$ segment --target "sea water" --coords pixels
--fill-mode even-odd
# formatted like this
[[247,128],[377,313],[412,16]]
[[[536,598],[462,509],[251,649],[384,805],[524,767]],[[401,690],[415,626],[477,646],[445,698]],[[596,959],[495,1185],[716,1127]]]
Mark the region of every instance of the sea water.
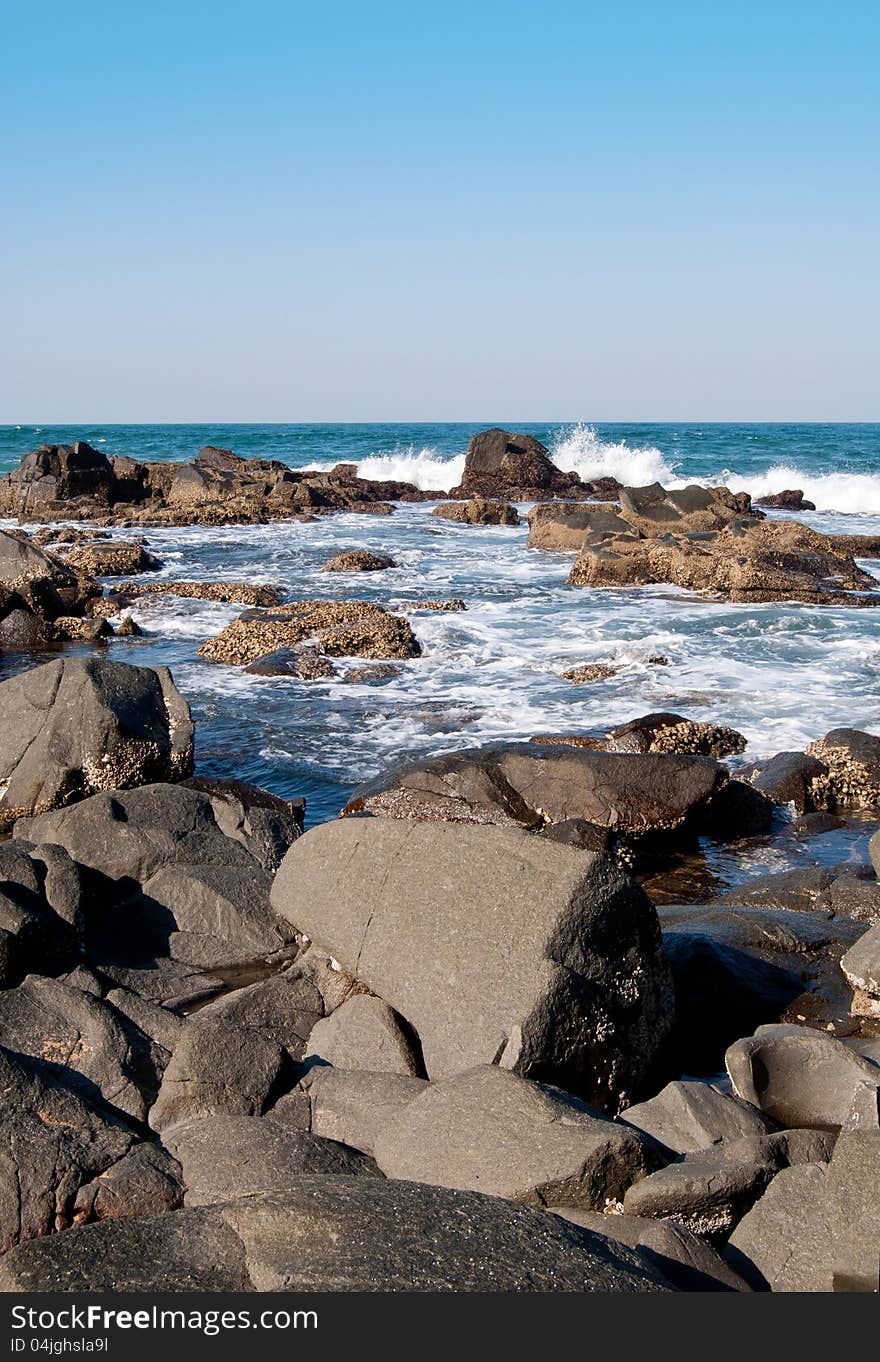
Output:
[[[145,636],[111,642],[107,655],[132,663],[170,666],[197,719],[198,769],[214,775],[238,776],[288,796],[306,796],[310,823],[334,816],[356,785],[394,762],[492,741],[524,740],[537,733],[595,734],[651,710],[667,710],[736,727],[749,740],[744,760],[798,748],[838,725],[880,732],[880,609],[821,608],[797,604],[734,605],[666,587],[594,591],[565,585],[573,556],[527,549],[528,526],[468,528],[430,516],[431,504],[401,504],[390,517],[340,514],[308,523],[146,530],[150,547],[164,562],[155,578],[263,582],[279,585],[290,598],[357,598],[401,608],[422,598],[462,597],[469,608],[453,615],[423,612],[409,616],[424,652],[382,685],[254,677],[198,657],[198,646],[238,615],[240,607],[167,597],[141,598],[132,611]],[[818,508],[798,518],[826,532],[880,534],[880,425],[589,425],[559,423],[517,426],[547,443],[557,464],[588,479],[610,474],[626,484],[721,484],[758,494],[800,487]],[[401,479],[444,491],[459,482],[468,437],[499,419],[462,425],[25,426],[0,428],[0,472],[40,443],[86,439],[105,452],[143,459],[189,459],[207,442],[299,468],[329,468],[341,461],[357,463],[361,477]],[[398,566],[383,573],[342,576],[321,571],[328,557],[355,546],[390,553]],[[559,673],[588,661],[607,663],[620,669],[608,680],[577,687]],[[0,674],[35,662],[9,654],[0,661]],[[880,578],[880,564],[863,564]]]

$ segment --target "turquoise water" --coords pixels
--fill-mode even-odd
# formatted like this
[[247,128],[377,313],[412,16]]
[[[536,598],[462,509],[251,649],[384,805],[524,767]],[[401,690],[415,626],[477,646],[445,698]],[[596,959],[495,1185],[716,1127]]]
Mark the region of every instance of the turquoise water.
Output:
[[[145,637],[111,642],[110,655],[133,663],[170,665],[198,720],[198,765],[204,772],[241,776],[288,795],[306,795],[311,821],[334,816],[354,786],[394,760],[489,741],[522,739],[542,731],[594,733],[653,709],[674,710],[694,718],[730,723],[748,737],[747,759],[797,747],[843,723],[880,732],[880,612],[790,605],[738,606],[659,587],[597,593],[564,585],[572,558],[526,548],[527,527],[471,529],[430,517],[431,505],[400,505],[392,517],[338,515],[307,524],[148,530],[149,544],[164,562],[160,577],[275,582],[293,597],[326,598],[343,594],[402,608],[420,598],[456,595],[468,601],[466,613],[410,615],[425,653],[381,686],[252,678],[197,657],[198,645],[237,615],[237,607],[168,598],[144,599],[134,611]],[[802,518],[824,530],[880,533],[880,425],[639,425],[589,426],[551,423],[523,428],[547,442],[559,464],[591,477],[611,473],[625,483],[719,481],[755,492],[801,486],[820,508]],[[0,468],[9,468],[40,441],[87,439],[108,453],[147,459],[192,457],[206,441],[301,467],[356,461],[363,476],[406,478],[426,487],[448,488],[458,482],[468,437],[491,421],[469,425],[0,427]],[[357,545],[391,553],[399,566],[390,572],[342,579],[320,571],[327,557]],[[567,667],[590,661],[612,662],[620,674],[596,685],[575,688],[559,676]],[[777,865],[777,851],[766,847],[754,864]],[[35,662],[6,656],[0,673]],[[670,659],[667,667],[651,666],[646,659],[658,651]]]
[[[625,483],[727,479],[763,491],[814,484],[812,498],[824,511],[880,513],[880,424],[613,424],[593,426],[558,421],[516,427],[544,441],[559,463],[590,477],[612,472]],[[85,439],[107,452],[142,459],[188,459],[205,443],[220,444],[242,455],[277,459],[297,467],[354,461],[365,464],[364,475],[406,478],[427,487],[448,487],[472,432],[492,424],[507,424],[501,417],[467,424],[279,425],[0,426],[0,472],[15,466],[23,453],[43,441],[60,442]]]

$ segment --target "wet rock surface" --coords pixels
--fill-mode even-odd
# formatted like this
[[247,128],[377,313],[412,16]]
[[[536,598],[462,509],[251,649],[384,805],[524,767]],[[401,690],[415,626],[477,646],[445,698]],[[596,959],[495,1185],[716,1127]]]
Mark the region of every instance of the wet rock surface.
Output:
[[378,605],[365,602],[325,601],[321,602],[299,601],[265,612],[248,611],[199,649],[200,654],[210,660],[240,666],[253,663],[283,648],[291,648],[312,639],[321,653],[335,657],[400,658],[419,657],[421,649],[412,628],[402,616],[391,614]]
[[140,462],[130,458],[108,457],[81,440],[72,445],[43,445],[24,456],[18,468],[0,479],[0,515],[17,517],[25,524],[71,519],[126,525],[218,525],[262,522],[343,511],[388,512],[390,500],[433,500],[445,497],[444,491],[424,492],[409,483],[360,479],[352,465],[339,465],[327,472],[298,472],[277,461],[241,458],[231,451],[206,445],[190,463]]
[[433,516],[465,525],[518,525],[520,521],[519,515],[515,507],[504,501],[489,500],[476,496],[465,502],[452,501],[441,504],[432,511]]

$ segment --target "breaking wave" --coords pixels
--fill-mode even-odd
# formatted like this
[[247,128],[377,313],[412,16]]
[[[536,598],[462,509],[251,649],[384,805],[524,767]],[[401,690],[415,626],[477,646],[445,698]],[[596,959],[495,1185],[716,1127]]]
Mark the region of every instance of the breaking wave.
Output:
[[817,510],[847,514],[880,514],[880,476],[867,473],[843,473],[811,474],[793,466],[781,464],[773,466],[765,472],[742,476],[731,471],[720,475],[718,481],[723,482],[734,491],[747,491],[757,498],[789,489],[801,489],[807,499],[816,505]]
[[601,439],[593,426],[581,423],[560,431],[554,439],[550,452],[554,462],[563,471],[576,472],[583,481],[595,480],[602,477],[614,477],[625,486],[642,486],[655,482],[669,485],[677,480],[676,466],[668,464],[661,451],[654,446],[632,447],[624,441],[610,442]]

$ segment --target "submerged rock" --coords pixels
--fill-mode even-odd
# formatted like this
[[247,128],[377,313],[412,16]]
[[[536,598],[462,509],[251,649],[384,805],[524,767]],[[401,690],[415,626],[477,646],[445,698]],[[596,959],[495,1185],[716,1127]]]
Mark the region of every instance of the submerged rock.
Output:
[[875,581],[835,544],[834,540],[794,521],[762,521],[732,517],[722,528],[691,532],[670,527],[649,531],[646,520],[638,516],[636,523],[643,536],[635,540],[630,533],[609,538],[587,537],[567,581],[574,586],[609,588],[666,583],[696,591],[708,591],[740,603],[793,600],[812,604],[866,606],[880,603]]
[[408,622],[401,616],[390,614],[381,606],[366,602],[350,601],[296,601],[278,608],[269,613],[248,611],[199,649],[200,655],[215,661],[242,666],[313,638],[321,652],[331,656],[356,656],[372,658],[411,658],[421,655],[421,648]]
[[504,501],[490,500],[475,496],[466,502],[444,502],[432,511],[433,516],[467,525],[520,525],[519,515],[515,507]]
[[605,664],[581,664],[560,674],[562,678],[576,684],[582,684],[611,678],[618,673],[618,668]]
[[386,570],[397,566],[395,560],[387,554],[376,554],[363,549],[359,549],[341,553],[329,560],[324,565],[323,571],[342,572],[372,572]]
[[68,552],[64,560],[77,571],[93,577],[106,576],[124,576],[128,574],[157,570],[162,566],[161,561],[140,543],[115,540],[111,542],[88,544]]
[[423,610],[437,612],[457,613],[468,609],[465,601],[458,598],[435,600],[421,600],[404,604],[400,608],[404,610]]
[[283,599],[283,590],[277,586],[236,582],[199,582],[162,580],[144,583],[125,582],[115,589],[121,595],[132,597],[152,595],[171,595],[186,598],[243,604],[252,607],[272,607],[280,604]]
[[315,648],[302,645],[294,648],[280,648],[248,664],[244,669],[245,673],[256,676],[269,677],[286,676],[308,681],[334,678],[339,674],[333,663]]

